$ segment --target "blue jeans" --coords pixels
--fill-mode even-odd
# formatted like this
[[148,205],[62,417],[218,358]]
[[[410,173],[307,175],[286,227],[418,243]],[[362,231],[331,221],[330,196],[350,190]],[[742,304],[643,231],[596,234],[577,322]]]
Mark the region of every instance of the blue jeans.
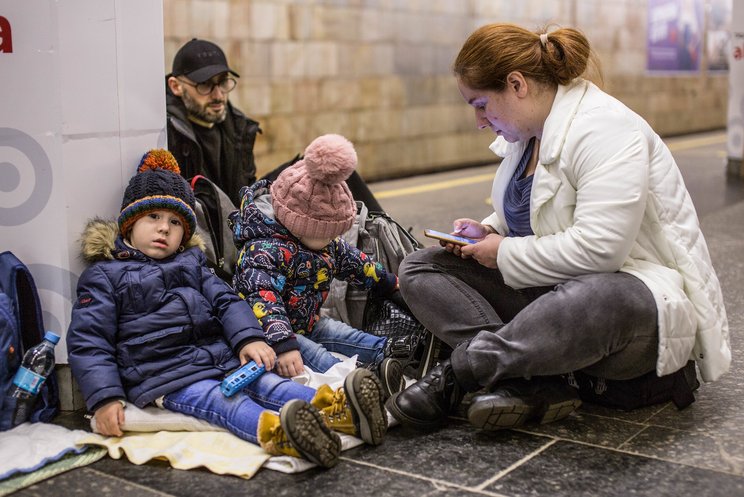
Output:
[[386,337],[379,337],[354,328],[342,322],[322,316],[314,326],[310,338],[298,334],[296,337],[303,363],[315,372],[324,373],[340,360],[330,352],[336,352],[348,357],[358,354],[358,363],[367,364],[377,365],[384,357],[384,349],[387,339]]
[[256,433],[260,414],[267,409],[279,411],[286,402],[293,399],[300,399],[310,402],[316,391],[311,388],[269,372],[267,372],[232,397],[227,397],[222,394],[220,388],[221,381],[216,379],[204,379],[165,395],[162,403],[166,409],[192,416],[228,430],[240,438],[257,444]]

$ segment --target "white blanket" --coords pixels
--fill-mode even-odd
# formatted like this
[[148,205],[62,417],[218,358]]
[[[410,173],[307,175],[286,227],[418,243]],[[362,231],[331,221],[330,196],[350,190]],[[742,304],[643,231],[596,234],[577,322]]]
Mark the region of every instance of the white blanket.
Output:
[[44,423],[24,423],[8,431],[0,432],[0,480],[3,480],[17,473],[26,473],[34,471],[49,463],[59,459],[68,453],[81,453],[88,447],[76,445],[76,441],[88,433],[81,430],[72,430],[56,425]]
[[[153,407],[139,409],[130,404],[125,411],[124,437],[107,437],[79,430],[69,430],[63,427],[46,423],[24,424],[9,431],[0,433],[0,480],[17,473],[31,472],[72,452],[80,453],[90,445],[106,447],[110,456],[117,459],[124,455],[134,464],[142,464],[151,459],[165,459],[176,469],[188,469],[202,466],[218,474],[229,474],[249,478],[262,467],[286,473],[297,473],[315,466],[308,461],[287,456],[270,456],[258,446],[242,440],[223,429],[189,416]],[[356,356],[344,359],[323,375],[306,369],[303,374],[292,379],[315,389],[326,383],[334,389],[341,387],[344,379],[356,366]],[[363,443],[360,439],[340,433],[343,451]],[[90,427],[95,430],[94,418]],[[393,418],[388,416],[389,422],[393,424]]]
[[[129,404],[125,412],[125,422],[121,428],[126,432],[125,437],[105,437],[94,434],[87,434],[77,442],[107,447],[111,457],[117,459],[124,455],[133,463],[140,464],[155,458],[168,460],[175,469],[186,469],[202,466],[217,474],[230,474],[249,479],[261,467],[287,473],[301,472],[316,466],[309,461],[288,456],[271,456],[258,446],[242,440],[221,428],[190,416],[153,407],[139,408]],[[356,356],[343,359],[325,373],[316,373],[306,368],[304,373],[292,379],[315,389],[326,383],[334,389],[341,387],[346,376],[356,368]],[[345,434],[339,434],[342,441],[342,451],[363,444],[362,440]],[[95,431],[95,419],[91,419],[91,429]]]

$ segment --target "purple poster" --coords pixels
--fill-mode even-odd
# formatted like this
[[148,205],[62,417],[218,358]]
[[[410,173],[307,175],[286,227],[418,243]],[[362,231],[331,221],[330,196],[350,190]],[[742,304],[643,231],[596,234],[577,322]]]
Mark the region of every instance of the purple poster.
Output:
[[699,71],[702,49],[704,10],[703,0],[648,0],[648,9],[647,70],[652,71]]

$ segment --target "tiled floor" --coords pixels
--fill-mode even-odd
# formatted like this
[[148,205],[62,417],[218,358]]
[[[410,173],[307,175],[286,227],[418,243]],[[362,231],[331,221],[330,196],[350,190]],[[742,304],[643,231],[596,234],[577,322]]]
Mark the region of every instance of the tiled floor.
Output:
[[[344,452],[342,462],[331,471],[313,470],[292,476],[262,469],[251,481],[213,474],[204,470],[178,471],[159,461],[140,466],[107,457],[91,465],[65,473],[18,492],[17,496],[80,495],[150,496],[161,495],[190,496],[264,495],[281,496],[380,495],[424,496],[498,495],[507,496],[744,496],[744,374],[738,354],[742,349],[744,329],[744,184],[726,179],[722,163],[723,140],[716,140],[712,133],[712,144],[686,148],[680,145],[675,152],[695,202],[725,296],[735,357],[731,371],[720,381],[700,387],[695,404],[680,412],[671,404],[626,413],[585,405],[575,414],[561,422],[514,431],[479,432],[460,420],[435,433],[423,434],[392,427],[384,444],[375,448],[361,447]],[[80,428],[81,418],[76,412],[60,417],[60,423]],[[393,210],[399,200],[390,200],[383,204],[399,219],[406,216]],[[374,185],[376,191],[399,184]],[[684,138],[670,141],[671,145],[683,143]],[[426,206],[416,203],[416,210],[424,211]],[[404,219],[410,226],[421,221]]]

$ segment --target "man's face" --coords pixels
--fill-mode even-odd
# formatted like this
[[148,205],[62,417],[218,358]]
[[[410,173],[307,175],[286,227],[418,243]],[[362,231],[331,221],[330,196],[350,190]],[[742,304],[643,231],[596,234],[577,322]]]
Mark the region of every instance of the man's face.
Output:
[[211,90],[208,94],[203,95],[198,92],[194,82],[190,81],[184,76],[180,76],[176,78],[177,83],[171,87],[174,94],[181,97],[184,104],[189,114],[198,119],[210,123],[222,123],[226,117],[228,97],[228,93],[224,92],[219,86],[224,80],[228,78],[228,72],[216,75],[206,82],[199,86],[211,86]]

